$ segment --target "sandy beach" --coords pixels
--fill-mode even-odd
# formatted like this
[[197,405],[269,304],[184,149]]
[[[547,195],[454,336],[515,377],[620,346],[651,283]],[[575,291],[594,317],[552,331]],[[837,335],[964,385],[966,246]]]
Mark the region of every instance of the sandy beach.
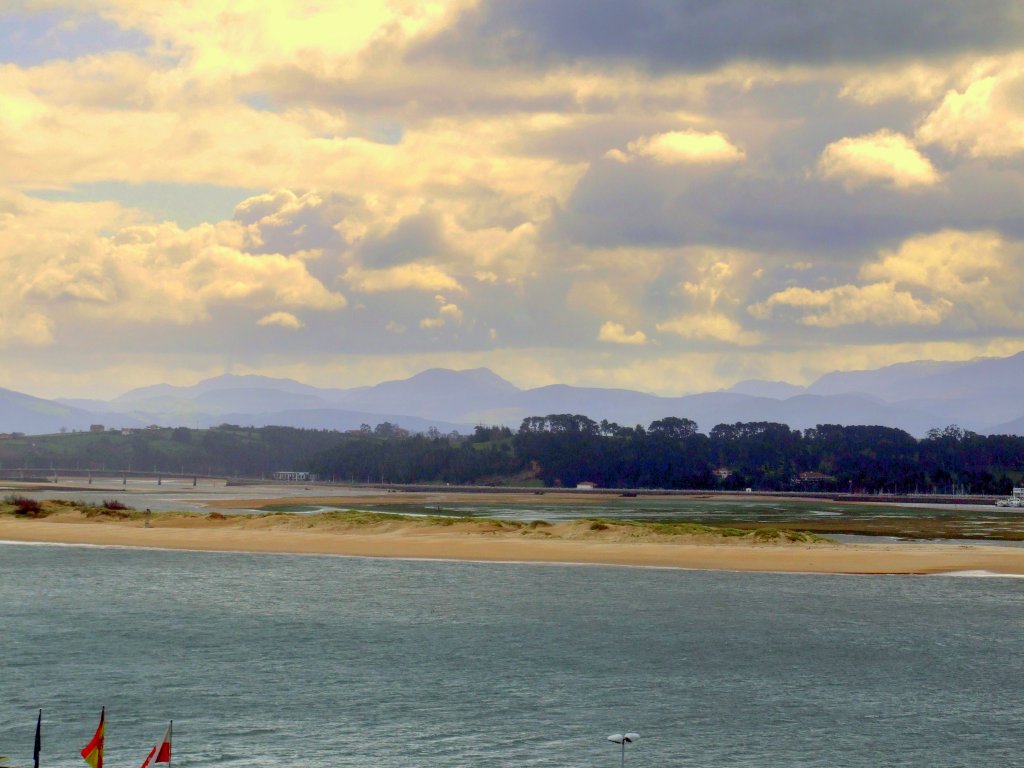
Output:
[[156,515],[148,528],[141,519],[90,517],[69,510],[34,520],[9,516],[0,518],[1,541],[144,547],[191,550],[348,556],[592,564],[745,571],[866,574],[920,574],[971,571],[1024,575],[1024,548],[971,545],[910,544],[846,544],[779,541],[766,543],[704,535],[662,535],[616,526],[595,530],[587,520],[536,527],[489,521],[460,522],[442,525],[415,519],[394,518],[354,524],[336,516],[267,515],[258,517],[187,514]]

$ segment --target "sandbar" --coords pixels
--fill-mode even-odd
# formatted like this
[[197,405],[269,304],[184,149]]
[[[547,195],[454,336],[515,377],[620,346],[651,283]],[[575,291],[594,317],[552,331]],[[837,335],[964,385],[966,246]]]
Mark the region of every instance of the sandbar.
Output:
[[845,574],[924,574],[979,571],[1024,576],[1024,547],[898,543],[858,544],[812,543],[783,541],[766,543],[702,535],[659,536],[614,526],[594,531],[585,520],[533,527],[490,521],[462,522],[440,525],[403,517],[356,526],[330,516],[265,515],[253,516],[182,514],[154,515],[149,527],[140,519],[96,518],[68,511],[37,519],[0,516],[0,541],[121,546],[206,551],[508,562],[641,566],[711,570]]

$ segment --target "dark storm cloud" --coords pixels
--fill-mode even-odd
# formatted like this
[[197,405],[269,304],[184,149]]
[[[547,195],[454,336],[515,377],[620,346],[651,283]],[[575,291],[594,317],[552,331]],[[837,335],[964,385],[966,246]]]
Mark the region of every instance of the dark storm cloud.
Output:
[[439,223],[434,215],[423,213],[403,218],[392,230],[381,236],[367,238],[358,250],[357,255],[364,266],[371,268],[385,268],[430,258],[444,253],[446,246]]
[[705,71],[740,58],[787,64],[865,62],[961,52],[1004,50],[1018,45],[1024,34],[1024,13],[1018,0],[793,0],[509,0],[487,0],[465,14],[454,27],[418,48],[412,56],[464,57],[482,64],[539,64],[564,61],[612,59],[631,60],[655,70]]
[[607,160],[594,164],[545,232],[549,238],[591,247],[673,247],[701,244],[765,251],[794,251],[835,262],[854,255],[862,256],[916,234],[947,228],[970,230],[993,229],[1016,239],[1024,235],[1017,203],[1024,191],[1024,178],[1010,170],[990,168],[980,161],[951,170],[943,183],[928,189],[904,191],[873,183],[850,191],[839,183],[801,175],[750,176],[740,167],[710,168],[659,165],[642,161],[625,164]]

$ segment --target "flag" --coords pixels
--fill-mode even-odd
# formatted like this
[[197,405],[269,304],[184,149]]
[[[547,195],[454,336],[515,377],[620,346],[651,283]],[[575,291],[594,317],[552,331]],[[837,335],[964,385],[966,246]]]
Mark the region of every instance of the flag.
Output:
[[39,714],[36,727],[34,745],[33,754],[34,768],[40,768],[41,736],[41,720],[42,710],[39,710]]
[[141,767],[146,768],[150,765],[150,762],[161,763],[161,762],[170,764],[171,760],[171,746],[173,721],[171,721],[167,729],[161,742],[153,747]]
[[105,706],[101,711],[100,721],[97,729],[92,739],[81,752],[82,756],[89,765],[93,768],[103,768],[103,750],[105,727]]

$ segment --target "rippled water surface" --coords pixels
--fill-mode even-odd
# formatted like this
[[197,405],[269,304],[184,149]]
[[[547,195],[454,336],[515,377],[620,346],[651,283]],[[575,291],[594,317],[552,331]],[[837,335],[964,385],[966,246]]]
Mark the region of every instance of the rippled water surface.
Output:
[[1012,766],[1024,751],[1024,638],[1024,580],[989,578],[801,576],[644,569],[407,561],[43,546],[0,545],[0,751],[15,765],[30,764],[36,709],[44,708],[44,766],[79,766],[78,751],[92,735],[101,705],[108,706],[107,766],[139,765],[171,717],[174,721],[176,766],[618,766],[619,752],[604,737],[623,728],[642,733],[625,762],[638,766]]

